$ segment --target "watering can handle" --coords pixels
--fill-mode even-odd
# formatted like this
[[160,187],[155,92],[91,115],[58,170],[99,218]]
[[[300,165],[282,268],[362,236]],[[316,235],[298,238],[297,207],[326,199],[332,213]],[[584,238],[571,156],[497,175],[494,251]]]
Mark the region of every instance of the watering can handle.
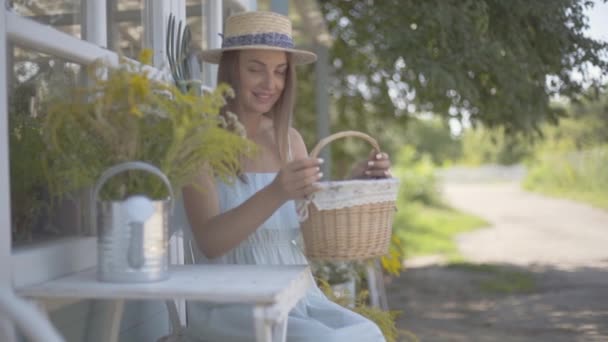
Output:
[[172,187],[167,177],[163,174],[161,170],[151,164],[139,161],[133,161],[129,162],[125,162],[111,167],[104,171],[95,186],[93,193],[93,204],[97,203],[99,192],[107,180],[119,173],[130,170],[139,170],[151,173],[159,177],[167,187],[170,195],[171,201],[170,211],[173,212],[174,204],[174,195]]

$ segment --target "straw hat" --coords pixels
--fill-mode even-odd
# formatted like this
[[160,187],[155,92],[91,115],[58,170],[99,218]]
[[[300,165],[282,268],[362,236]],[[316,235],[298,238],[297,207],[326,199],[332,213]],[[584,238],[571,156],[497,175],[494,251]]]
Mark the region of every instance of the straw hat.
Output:
[[201,52],[201,57],[204,61],[215,64],[219,63],[223,51],[254,49],[285,51],[291,53],[295,64],[308,64],[314,62],[317,58],[316,54],[308,51],[295,49],[292,34],[292,25],[290,19],[284,16],[273,12],[252,11],[254,12],[243,12],[230,16],[226,21],[223,36],[222,48],[205,50]]

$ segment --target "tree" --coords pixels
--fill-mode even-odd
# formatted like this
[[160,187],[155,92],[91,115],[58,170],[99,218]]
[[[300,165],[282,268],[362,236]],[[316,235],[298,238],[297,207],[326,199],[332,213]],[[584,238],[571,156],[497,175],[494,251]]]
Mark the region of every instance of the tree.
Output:
[[555,123],[562,114],[559,108],[550,106],[550,99],[558,95],[577,102],[586,94],[596,94],[603,89],[602,79],[589,77],[590,67],[597,67],[604,76],[608,71],[608,43],[594,40],[583,34],[588,24],[583,10],[594,5],[590,0],[503,1],[497,0],[429,0],[425,1],[403,0],[364,1],[320,0],[321,6],[335,41],[330,53],[335,75],[329,89],[335,101],[335,129],[358,128],[378,135],[387,127],[406,124],[407,117],[417,112],[431,112],[446,118],[466,119],[490,128],[502,127],[506,133],[538,131],[539,124],[547,121]]

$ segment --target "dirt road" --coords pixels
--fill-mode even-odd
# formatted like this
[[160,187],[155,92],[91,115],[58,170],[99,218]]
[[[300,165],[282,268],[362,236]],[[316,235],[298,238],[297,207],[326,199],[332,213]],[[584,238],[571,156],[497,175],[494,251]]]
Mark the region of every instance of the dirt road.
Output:
[[424,341],[608,341],[608,212],[570,201],[549,198],[521,190],[516,182],[488,183],[446,183],[444,193],[451,205],[484,218],[493,225],[489,228],[461,235],[458,239],[459,248],[468,263],[457,265],[445,265],[440,262],[422,263],[411,267],[398,278],[392,280],[386,287],[392,308],[404,311],[398,326],[411,331]]

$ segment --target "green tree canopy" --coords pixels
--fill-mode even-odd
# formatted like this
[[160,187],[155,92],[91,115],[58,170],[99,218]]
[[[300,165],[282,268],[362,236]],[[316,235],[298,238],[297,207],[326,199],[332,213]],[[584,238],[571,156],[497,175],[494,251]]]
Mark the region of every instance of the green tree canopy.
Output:
[[537,129],[541,122],[557,122],[561,109],[550,106],[551,97],[559,95],[575,101],[590,93],[597,92],[603,88],[602,79],[589,77],[590,67],[597,67],[604,76],[608,71],[608,44],[588,37],[584,33],[589,21],[583,11],[593,5],[592,1],[582,0],[505,1],[497,0],[375,0],[358,1],[320,0],[321,6],[335,41],[331,49],[331,60],[335,74],[329,87],[336,104],[338,130],[345,127],[361,129],[377,134],[390,125],[403,123],[411,113],[429,111],[446,118],[469,119],[473,124],[480,123],[487,127],[502,127],[507,132],[529,132]]

